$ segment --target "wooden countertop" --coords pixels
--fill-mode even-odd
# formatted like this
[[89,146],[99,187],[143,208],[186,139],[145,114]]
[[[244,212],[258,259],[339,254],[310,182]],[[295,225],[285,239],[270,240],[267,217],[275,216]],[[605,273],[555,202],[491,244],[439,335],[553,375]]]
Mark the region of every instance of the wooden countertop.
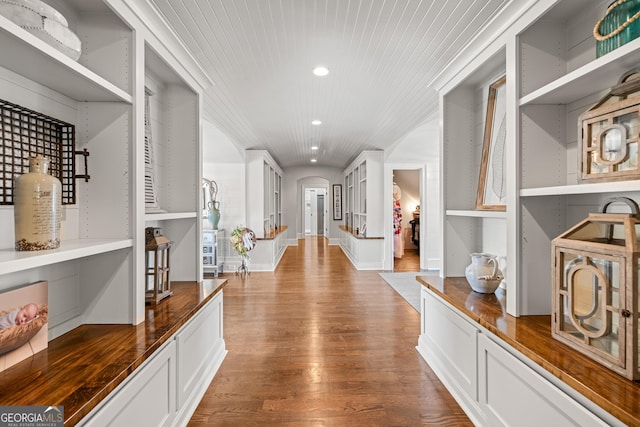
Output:
[[505,293],[500,289],[494,294],[482,294],[472,291],[464,277],[443,279],[417,276],[417,280],[436,294],[495,335],[608,412],[629,426],[640,426],[640,383],[628,380],[553,338],[551,334],[551,316],[528,316],[514,317],[506,313]]
[[370,240],[377,240],[384,239],[384,237],[371,237],[365,236],[361,234],[356,234],[354,230],[352,228],[344,226],[345,225],[341,225],[340,224],[339,229],[345,232],[350,233],[353,237],[357,239]]
[[265,238],[257,238],[257,240],[272,240],[276,238],[279,235],[283,233],[287,230],[288,226],[284,225],[277,229],[277,231],[273,230],[269,235],[264,237]]
[[226,285],[226,279],[214,279],[201,282],[172,282],[171,287],[174,295],[167,298],[154,307],[148,306],[146,313],[146,321],[138,325],[83,325],[49,342],[48,348],[0,373],[0,404],[4,406],[39,406],[60,405],[64,406],[65,427],[75,425],[148,358]]

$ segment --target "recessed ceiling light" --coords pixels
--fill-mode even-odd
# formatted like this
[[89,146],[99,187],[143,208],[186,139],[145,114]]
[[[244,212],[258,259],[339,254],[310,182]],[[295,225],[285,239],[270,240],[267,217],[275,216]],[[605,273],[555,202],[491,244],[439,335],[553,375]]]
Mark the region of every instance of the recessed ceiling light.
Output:
[[329,70],[327,67],[323,66],[318,66],[313,69],[313,74],[317,76],[325,76],[329,74]]
[[311,161],[313,163],[317,162],[317,159],[313,158],[309,161]]
[[322,124],[322,121],[318,120],[314,120],[310,123],[313,125],[318,125]]
[[317,146],[311,146],[311,150],[317,150],[320,148]]

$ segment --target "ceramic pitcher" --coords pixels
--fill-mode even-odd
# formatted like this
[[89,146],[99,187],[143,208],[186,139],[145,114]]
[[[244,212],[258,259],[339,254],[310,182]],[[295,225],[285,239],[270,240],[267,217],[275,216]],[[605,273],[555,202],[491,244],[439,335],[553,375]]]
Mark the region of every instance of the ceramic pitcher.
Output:
[[471,264],[465,270],[465,275],[472,289],[477,292],[484,293],[492,293],[496,290],[503,278],[502,273],[499,268],[497,255],[485,253],[471,253]]

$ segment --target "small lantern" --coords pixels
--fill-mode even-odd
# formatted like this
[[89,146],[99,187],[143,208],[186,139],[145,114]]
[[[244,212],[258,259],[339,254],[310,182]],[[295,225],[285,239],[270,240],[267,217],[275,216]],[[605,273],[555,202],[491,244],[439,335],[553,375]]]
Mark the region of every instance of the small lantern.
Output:
[[[638,332],[639,289],[640,285],[638,271],[640,218],[637,204],[628,198],[614,198],[606,201],[600,213],[590,214],[588,218],[553,240],[553,299],[552,336],[631,380],[640,379]],[[623,202],[631,208],[632,213],[606,213],[607,208],[614,202]]]
[[145,286],[146,303],[156,304],[163,299],[171,295],[169,275],[170,269],[170,249],[173,242],[161,234],[161,229],[154,227],[147,227],[145,230],[145,251],[146,281]]
[[630,72],[623,75],[617,85],[595,105],[580,116],[578,129],[580,158],[579,165],[579,181],[584,182],[597,182],[640,178],[640,170],[638,145],[639,141],[640,93],[640,73]]

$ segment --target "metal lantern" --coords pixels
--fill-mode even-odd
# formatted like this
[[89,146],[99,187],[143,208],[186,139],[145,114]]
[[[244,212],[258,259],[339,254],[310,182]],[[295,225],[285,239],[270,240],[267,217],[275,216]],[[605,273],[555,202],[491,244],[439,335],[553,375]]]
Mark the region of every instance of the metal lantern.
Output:
[[640,74],[636,72],[628,72],[621,77],[618,84],[611,89],[598,103],[582,114],[579,120],[579,181],[584,182],[597,182],[640,178],[639,152],[638,147],[639,141],[640,93]]
[[[627,198],[614,198],[606,201],[600,213],[591,214],[583,221],[553,240],[553,299],[552,336],[631,380],[640,379],[638,338],[639,280],[638,268],[640,219],[638,204]],[[614,202],[623,202],[631,208],[631,213],[607,213],[607,208]]]
[[170,249],[173,242],[163,235],[160,228],[152,227],[145,228],[145,264],[146,268],[145,279],[146,284],[145,293],[147,303],[155,304],[167,297],[172,295],[170,288],[169,271],[170,273]]

